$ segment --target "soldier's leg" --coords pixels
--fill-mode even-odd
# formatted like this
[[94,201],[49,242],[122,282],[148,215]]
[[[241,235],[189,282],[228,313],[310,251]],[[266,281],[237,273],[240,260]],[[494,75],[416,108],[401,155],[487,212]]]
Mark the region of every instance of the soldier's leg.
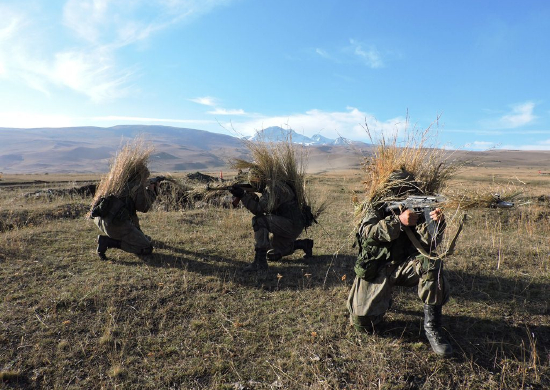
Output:
[[254,232],[255,246],[255,254],[254,261],[249,265],[242,270],[248,272],[262,270],[266,270],[268,267],[266,255],[270,245],[269,238],[269,225],[265,216],[254,216],[252,219],[252,224]]
[[297,237],[301,234],[302,230],[301,226],[296,227],[289,219],[277,216],[267,216],[266,219],[269,225],[269,231],[273,234],[270,243],[271,248],[268,252],[268,259],[274,261],[278,260],[285,256],[292,254],[295,249],[294,243]]
[[384,315],[391,305],[393,286],[393,281],[391,277],[393,270],[393,266],[382,266],[378,271],[376,278],[371,281],[366,281],[358,277],[355,278],[347,300],[347,307],[350,314],[350,322],[358,331],[373,332],[381,323]]
[[141,255],[147,255],[152,253],[153,247],[150,242],[141,230],[138,229],[132,222],[128,220],[119,225],[109,224],[102,222],[98,225],[102,231],[103,231],[112,239],[120,241],[119,248],[126,252]]
[[419,262],[418,268],[421,276],[418,286],[418,294],[424,303],[424,325],[426,337],[429,341],[434,352],[442,356],[447,357],[451,356],[453,351],[450,343],[445,336],[442,329],[442,306],[448,301],[449,295],[449,288],[446,277],[443,273],[443,263],[441,259],[433,260],[422,257]]
[[120,248],[121,241],[111,237],[108,234],[108,228],[106,224],[102,218],[94,217],[94,222],[98,227],[105,235],[99,235],[97,238],[97,247],[96,251],[101,260],[107,260],[106,251],[110,248]]
[[153,251],[153,247],[150,240],[147,238],[143,232],[135,227],[133,227],[130,231],[121,238],[121,244],[120,248],[124,251],[135,254],[140,255],[150,255]]

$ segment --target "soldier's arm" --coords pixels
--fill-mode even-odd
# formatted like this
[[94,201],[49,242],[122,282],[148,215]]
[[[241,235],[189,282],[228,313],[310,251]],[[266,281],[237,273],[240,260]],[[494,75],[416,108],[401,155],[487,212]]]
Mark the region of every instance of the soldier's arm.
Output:
[[377,243],[388,243],[398,238],[402,231],[400,222],[398,216],[394,215],[390,215],[385,217],[382,210],[378,210],[369,212],[362,223],[362,234],[374,245]]
[[264,194],[259,198],[253,193],[246,192],[241,199],[242,205],[255,215],[262,215],[266,213],[267,209],[267,196],[268,195]]
[[156,199],[157,195],[155,191],[148,187],[143,187],[142,190],[137,190],[133,200],[135,205],[136,210],[145,213],[149,211],[152,205]]

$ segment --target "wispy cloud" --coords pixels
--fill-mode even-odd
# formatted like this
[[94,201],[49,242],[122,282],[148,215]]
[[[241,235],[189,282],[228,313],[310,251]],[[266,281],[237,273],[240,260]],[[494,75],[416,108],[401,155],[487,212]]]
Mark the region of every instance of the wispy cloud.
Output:
[[205,96],[207,97],[201,97],[193,98],[189,99],[189,100],[198,104],[209,106],[213,107],[217,105],[217,99],[213,97]]
[[[230,0],[123,0],[119,1],[103,0],[69,0],[64,3],[61,20],[58,13],[16,5],[0,5],[0,76],[15,82],[19,81],[50,96],[57,88],[67,88],[87,96],[95,102],[108,101],[135,91],[133,84],[139,74],[137,64],[122,64],[117,52],[122,48],[152,38],[155,33],[208,12],[217,7],[230,3]],[[61,21],[64,30],[57,28]],[[57,36],[52,36],[53,30]]]
[[372,68],[380,68],[384,67],[384,63],[379,52],[375,46],[371,45],[367,46],[361,42],[351,39],[350,42],[353,53],[366,65]]
[[492,142],[482,141],[476,141],[469,143],[464,146],[465,149],[474,150],[478,150],[476,151],[483,150],[487,150],[495,147],[497,145],[496,144]]
[[217,108],[213,111],[209,111],[206,113],[213,115],[233,115],[240,116],[247,115],[244,110],[240,109],[231,109]]
[[111,123],[120,122],[125,123],[132,122],[141,124],[146,123],[153,123],[178,124],[187,124],[185,125],[194,124],[201,125],[212,124],[216,124],[217,122],[213,120],[182,119],[160,118],[143,117],[123,116],[102,116],[98,117],[90,118],[94,121],[104,122]]
[[523,103],[519,103],[511,106],[511,110],[507,113],[496,119],[488,120],[484,121],[483,124],[491,128],[504,129],[512,129],[517,128],[531,124],[538,118],[534,115],[535,103],[531,101],[528,101]]

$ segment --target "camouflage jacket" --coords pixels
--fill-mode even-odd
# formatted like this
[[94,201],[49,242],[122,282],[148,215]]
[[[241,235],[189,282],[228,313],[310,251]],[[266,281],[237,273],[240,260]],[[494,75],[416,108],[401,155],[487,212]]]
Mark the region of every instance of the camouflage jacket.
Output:
[[253,194],[246,193],[241,200],[244,206],[255,215],[273,215],[282,217],[291,220],[295,226],[303,225],[303,221],[300,208],[294,192],[290,186],[284,182],[276,186],[272,186],[268,185],[259,198]]
[[97,205],[99,217],[103,219],[106,223],[117,225],[129,220],[139,229],[139,221],[136,211],[145,212],[149,211],[157,196],[155,192],[150,190],[140,183],[130,182],[123,193],[119,196],[108,196],[101,199]]
[[[368,280],[374,276],[381,264],[391,262],[397,264],[402,263],[412,256],[418,256],[419,252],[407,236],[397,215],[386,213],[385,204],[368,212],[360,226],[357,235],[357,243],[359,247],[359,253],[355,268],[356,274]],[[432,240],[428,232],[427,223],[423,221],[414,226],[410,226],[411,230],[426,252],[431,253],[442,240],[445,227],[445,221],[439,223],[437,236]]]

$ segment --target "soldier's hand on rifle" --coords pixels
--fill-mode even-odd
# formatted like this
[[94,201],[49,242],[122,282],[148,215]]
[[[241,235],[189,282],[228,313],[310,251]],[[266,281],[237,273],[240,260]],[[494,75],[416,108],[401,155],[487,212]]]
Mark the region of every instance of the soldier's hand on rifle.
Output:
[[231,194],[237,198],[241,198],[244,196],[245,192],[245,191],[242,187],[234,185],[229,190]]
[[429,214],[432,220],[438,222],[443,220],[444,219],[444,215],[442,210],[440,208],[436,208],[436,209],[430,212],[430,214]]
[[402,225],[407,226],[415,226],[417,223],[419,216],[417,213],[412,210],[408,209],[404,210],[399,216],[399,219]]

